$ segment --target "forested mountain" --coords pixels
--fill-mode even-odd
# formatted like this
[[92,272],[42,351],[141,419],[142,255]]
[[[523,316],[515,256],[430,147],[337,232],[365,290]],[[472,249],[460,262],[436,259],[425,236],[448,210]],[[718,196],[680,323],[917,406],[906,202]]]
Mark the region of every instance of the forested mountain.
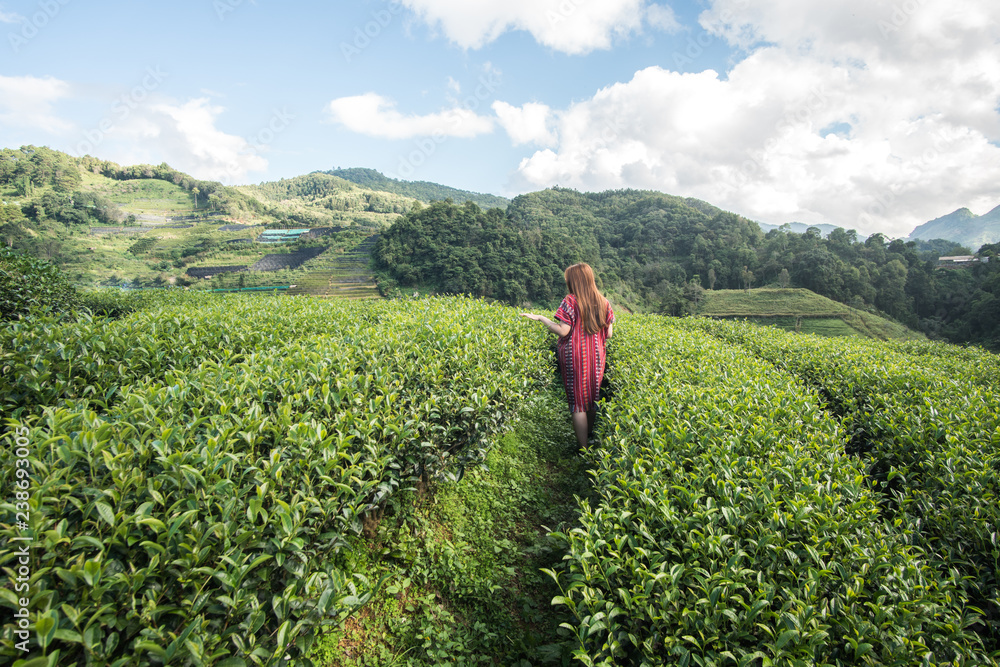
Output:
[[79,158],[45,147],[27,146],[0,150],[0,242],[9,247],[54,259],[57,247],[70,236],[86,231],[92,226],[115,226],[175,216],[220,217],[250,223],[314,227],[359,225],[373,227],[387,226],[416,202],[416,198],[373,190],[334,176],[318,173],[256,185],[230,187],[217,182],[197,179],[165,164],[125,166],[90,156]]
[[909,235],[910,240],[946,239],[974,249],[986,244],[1000,243],[1000,205],[982,216],[977,216],[966,207],[918,226]]
[[376,170],[365,168],[337,169],[321,172],[346,180],[368,189],[401,195],[428,203],[433,201],[449,199],[459,203],[471,201],[483,208],[506,207],[509,200],[495,195],[470,192],[426,181],[407,181],[389,178]]
[[[410,212],[383,235],[375,250],[375,260],[387,287],[420,285],[445,292],[465,292],[517,303],[529,300],[549,305],[564,293],[562,270],[571,263],[585,260],[595,268],[604,291],[614,300],[634,308],[680,314],[699,290],[775,285],[803,287],[856,308],[882,312],[911,327],[955,340],[997,345],[1000,328],[1000,267],[996,261],[961,270],[941,271],[916,242],[891,241],[878,233],[861,242],[853,230],[835,229],[824,239],[816,228],[800,235],[776,229],[764,234],[754,221],[715,208],[693,207],[692,201],[656,192],[625,190],[591,193],[556,188],[515,197],[505,212],[443,202]],[[1000,246],[984,246],[983,256],[996,256]]]
[[684,199],[659,193],[630,191],[582,194],[572,190],[556,188],[516,197],[505,212],[495,209],[484,211],[470,202],[461,206],[448,202],[437,202],[412,212],[386,232],[374,250],[377,266],[401,285],[427,284],[446,292],[468,292],[519,303],[525,299],[544,302],[561,297],[563,290],[562,270],[568,265],[583,260],[597,268],[603,289],[629,304],[645,302],[659,285],[686,283],[686,269],[673,258],[694,256],[693,266],[704,268],[705,251],[711,244],[726,261],[718,260],[716,279],[728,286],[750,255],[729,255],[728,249],[746,247],[748,237],[761,237],[761,231],[751,221],[720,211],[712,218]]
[[202,209],[234,215],[245,213],[264,213],[264,206],[234,189],[217,182],[196,179],[165,164],[124,166],[89,156],[78,158],[48,148],[28,145],[15,149],[0,149],[0,189],[18,199],[20,206],[30,219],[48,218],[81,223],[86,221],[104,223],[120,222],[123,217],[109,201],[94,199],[101,188],[85,184],[85,176],[99,176],[112,181],[159,180],[174,184],[190,194],[192,209]]
[[[273,204],[281,204],[320,215],[324,212],[344,213],[399,214],[408,211],[416,200],[411,197],[371,189],[323,172],[315,172],[310,174],[256,185],[240,186],[236,189],[261,201]],[[386,219],[382,223],[388,224],[390,220]]]
[[[78,158],[45,147],[23,146],[17,149],[0,149],[0,192],[12,207],[0,210],[0,226],[8,245],[25,236],[24,229],[8,226],[23,220],[34,223],[51,220],[70,225],[112,225],[124,223],[127,216],[116,196],[121,188],[110,187],[115,183],[159,181],[174,185],[190,197],[190,213],[211,213],[260,222],[278,222],[300,226],[325,226],[356,222],[381,226],[388,225],[394,216],[409,210],[413,203],[437,187],[441,198],[475,194],[432,184],[410,184],[392,181],[373,171],[382,180],[358,178],[362,184],[321,172],[256,185],[225,186],[218,182],[197,179],[165,164],[124,166],[89,156]],[[478,198],[486,205],[506,205],[506,199],[484,195]],[[397,193],[410,187],[415,194]],[[368,172],[372,170],[342,170],[354,172]]]

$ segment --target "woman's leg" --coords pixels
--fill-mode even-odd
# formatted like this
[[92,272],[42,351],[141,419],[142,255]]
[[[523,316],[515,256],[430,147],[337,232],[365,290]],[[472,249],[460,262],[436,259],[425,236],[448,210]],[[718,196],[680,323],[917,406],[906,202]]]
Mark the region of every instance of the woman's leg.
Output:
[[596,413],[596,406],[589,409],[586,413],[587,419],[587,429],[588,437],[592,436],[595,423]]
[[586,448],[587,444],[587,437],[588,421],[586,412],[572,412],[572,418],[575,434],[576,434],[579,446],[582,449]]

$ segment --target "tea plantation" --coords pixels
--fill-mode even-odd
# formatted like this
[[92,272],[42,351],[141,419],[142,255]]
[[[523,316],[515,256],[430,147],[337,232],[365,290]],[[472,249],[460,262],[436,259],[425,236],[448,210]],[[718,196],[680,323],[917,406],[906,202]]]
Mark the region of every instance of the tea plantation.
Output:
[[337,301],[262,296],[167,294],[141,297],[89,296],[90,309],[59,317],[39,312],[0,328],[0,408],[3,412],[0,533],[0,665],[536,665],[1000,665],[1000,365],[995,354],[938,344],[823,339],[733,322],[622,315],[609,346],[609,390],[601,406],[595,448],[576,454],[554,369],[550,337],[510,308],[467,298]]

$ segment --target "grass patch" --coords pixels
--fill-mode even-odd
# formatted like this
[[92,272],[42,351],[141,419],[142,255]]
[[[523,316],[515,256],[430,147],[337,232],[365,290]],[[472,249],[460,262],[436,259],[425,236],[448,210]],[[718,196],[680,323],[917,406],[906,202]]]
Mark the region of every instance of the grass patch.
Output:
[[800,333],[807,333],[830,337],[835,336],[849,336],[858,337],[863,335],[839,317],[823,318],[799,318],[787,316],[777,317],[751,317],[741,318],[754,323],[767,326],[774,326],[789,331],[796,331]]
[[570,664],[572,647],[567,631],[558,626],[570,619],[564,609],[550,605],[558,590],[540,568],[560,568],[563,552],[548,533],[576,520],[578,496],[588,495],[590,487],[583,459],[575,453],[575,442],[562,394],[553,390],[522,407],[512,430],[495,442],[483,467],[471,470],[459,481],[441,483],[426,495],[404,490],[392,499],[378,527],[344,553],[347,564],[371,580],[385,579],[385,584],[367,606],[319,639],[311,655],[316,664],[327,667],[346,665],[505,665]]
[[895,339],[914,340],[926,338],[900,324],[866,311],[855,309],[802,288],[761,288],[752,290],[748,293],[742,290],[724,290],[706,291],[698,310],[698,315],[727,319],[745,319],[758,324],[776,326],[785,330],[816,334],[824,336],[860,336],[882,340]]
[[87,184],[113,201],[123,206],[124,211],[138,215],[188,215],[202,212],[203,207],[195,208],[193,194],[185,190],[180,185],[157,179],[142,179],[116,180],[104,178],[102,182],[92,182]]

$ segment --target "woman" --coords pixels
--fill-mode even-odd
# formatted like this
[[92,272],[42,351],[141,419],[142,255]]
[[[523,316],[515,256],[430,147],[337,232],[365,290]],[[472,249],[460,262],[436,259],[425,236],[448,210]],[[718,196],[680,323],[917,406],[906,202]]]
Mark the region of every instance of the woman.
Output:
[[612,336],[615,317],[610,304],[597,289],[591,267],[585,263],[579,263],[566,268],[564,276],[569,294],[563,300],[555,314],[556,322],[540,315],[521,313],[524,317],[541,322],[551,331],[560,336],[557,345],[560,368],[577,439],[581,448],[586,447],[589,434],[593,427],[595,406],[605,367],[606,340]]

